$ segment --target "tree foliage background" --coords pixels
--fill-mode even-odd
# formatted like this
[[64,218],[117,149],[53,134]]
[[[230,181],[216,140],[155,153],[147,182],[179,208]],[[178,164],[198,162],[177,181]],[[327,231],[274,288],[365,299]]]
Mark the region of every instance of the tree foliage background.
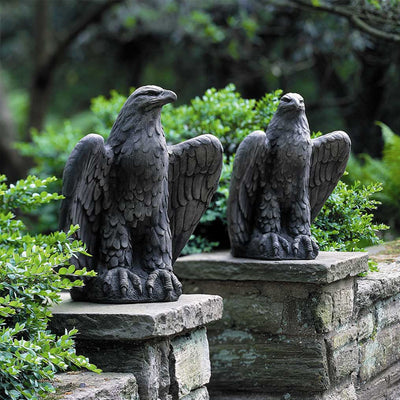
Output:
[[7,174],[11,180],[24,177],[33,163],[32,158],[22,158],[12,145],[17,140],[32,141],[32,128],[40,131],[50,123],[56,131],[66,116],[82,131],[82,136],[93,130],[95,124],[88,111],[91,97],[109,94],[111,88],[127,94],[129,88],[151,83],[172,89],[178,93],[178,104],[183,104],[211,87],[221,88],[233,82],[244,98],[260,99],[263,95],[277,89],[301,93],[305,99],[311,130],[326,132],[342,128],[351,135],[354,153],[366,153],[373,157],[380,157],[383,147],[381,131],[374,121],[382,121],[395,132],[400,132],[400,98],[397,94],[400,88],[400,0],[205,0],[200,2],[195,0],[2,0],[0,32],[1,36],[0,123],[0,172]]

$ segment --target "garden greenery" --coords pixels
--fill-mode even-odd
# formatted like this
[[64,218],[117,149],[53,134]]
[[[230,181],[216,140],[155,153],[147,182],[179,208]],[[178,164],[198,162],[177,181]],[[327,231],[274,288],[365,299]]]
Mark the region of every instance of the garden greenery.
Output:
[[[349,162],[349,169],[353,172],[348,177],[349,181],[359,180],[366,184],[373,184],[373,182],[381,182],[384,189],[373,196],[383,204],[384,208],[378,208],[379,214],[383,220],[389,222],[392,228],[400,229],[400,168],[400,136],[396,135],[388,126],[381,122],[377,122],[381,129],[384,142],[384,146],[381,159],[373,158],[366,154],[363,154],[357,157],[352,157]],[[398,225],[395,227],[396,221]]]
[[[199,225],[183,252],[185,254],[202,251],[208,251],[218,246],[222,239],[223,244],[227,246],[226,213],[226,206],[234,157],[237,147],[248,134],[257,129],[265,130],[277,107],[282,93],[279,89],[267,94],[259,100],[242,98],[232,83],[221,90],[208,89],[202,97],[196,97],[187,105],[176,106],[169,104],[163,107],[162,121],[168,143],[174,144],[202,134],[211,133],[220,139],[224,148],[224,163],[219,187],[207,211],[203,216]],[[350,251],[360,249],[379,242],[377,231],[385,228],[384,225],[374,223],[370,211],[376,209],[377,202],[370,197],[381,191],[380,185],[372,184],[365,186],[357,183],[350,186],[342,182],[337,187],[316,220],[312,230],[313,234],[321,246],[321,250],[333,250]],[[23,154],[33,157],[37,166],[33,172],[43,177],[51,175],[61,177],[63,167],[74,145],[87,133],[73,127],[66,121],[61,129],[49,128],[42,133],[34,132],[33,143],[18,145]],[[93,131],[107,138],[118,113],[127,98],[113,90],[108,98],[100,96],[92,100],[91,110],[97,121]],[[57,215],[48,211],[45,215]],[[45,220],[44,227],[51,222]],[[53,224],[57,223],[54,217]]]
[[86,368],[93,371],[100,371],[84,357],[76,355],[73,338],[77,331],[72,330],[58,337],[48,330],[48,323],[51,316],[50,306],[59,302],[61,290],[81,285],[82,281],[78,279],[72,282],[69,278],[77,278],[87,275],[93,276],[94,273],[76,269],[67,261],[78,252],[84,251],[81,243],[70,239],[78,227],[72,227],[69,233],[57,232],[47,235],[30,235],[21,219],[16,218],[16,214],[29,212],[39,206],[61,198],[56,194],[50,194],[44,190],[49,183],[53,182],[54,178],[41,179],[31,176],[12,185],[7,186],[4,176],[0,176],[0,398],[12,400],[23,399],[38,399],[55,390],[50,382],[56,372],[70,368]]

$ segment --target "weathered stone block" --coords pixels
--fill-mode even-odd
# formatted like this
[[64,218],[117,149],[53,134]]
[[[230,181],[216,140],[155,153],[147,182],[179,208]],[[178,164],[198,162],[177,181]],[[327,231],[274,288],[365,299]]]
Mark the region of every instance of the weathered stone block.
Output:
[[375,377],[379,373],[398,361],[400,352],[400,330],[398,326],[392,326],[377,332],[376,337],[363,343],[360,348],[360,366],[359,377],[361,382],[365,382]]
[[337,387],[330,391],[329,391],[321,396],[319,400],[358,400],[357,394],[354,385],[351,383],[343,387]]
[[320,284],[330,283],[351,276],[355,276],[368,270],[368,254],[359,252],[320,252],[316,260],[291,260],[271,261],[232,257],[228,251],[220,252],[196,254],[178,258],[174,266],[174,271],[181,279],[204,280],[260,281],[300,282]]
[[363,311],[358,315],[357,319],[358,339],[359,341],[363,341],[371,337],[374,331],[375,327],[375,318],[372,312],[368,309]]
[[329,357],[330,372],[331,382],[340,382],[344,378],[349,377],[358,370],[358,346],[356,340],[341,347],[332,350]]
[[174,369],[174,384],[177,390],[178,398],[188,395],[195,389],[200,388],[208,383],[210,379],[211,372],[209,354],[209,348],[207,339],[206,328],[201,328],[184,336],[180,336],[171,340],[171,356],[173,360]]
[[164,303],[124,304],[112,305],[72,302],[67,300],[53,308],[53,318],[49,327],[58,334],[76,326],[80,331],[76,340],[77,352],[88,356],[92,362],[105,371],[114,372],[130,372],[134,374],[137,381],[140,400],[178,400],[203,386],[208,382],[210,370],[206,332],[204,325],[222,317],[222,300],[219,296],[197,295],[184,295],[176,302]]
[[209,400],[210,398],[207,390],[205,387],[194,390],[187,395],[181,398],[180,400]]
[[227,342],[226,337],[214,337],[210,339],[212,372],[210,385],[214,388],[229,390],[244,390],[251,382],[251,390],[255,392],[271,392],[275,390],[282,391],[288,388],[301,391],[318,392],[327,389],[329,382],[325,345],[323,341],[313,338],[297,338],[281,336],[272,338],[264,335],[254,335],[246,334],[239,343],[232,341]]
[[378,272],[370,272],[366,277],[358,279],[357,283],[358,285],[356,303],[359,308],[367,308],[377,301],[394,296],[400,293],[400,263],[398,262],[388,264],[380,264]]
[[332,328],[333,320],[333,312],[334,312],[332,295],[329,293],[322,293],[314,298],[314,318],[317,332],[321,333],[322,332],[328,332]]
[[396,400],[400,399],[400,362],[397,362],[375,378],[370,381],[366,384],[361,385],[357,389],[357,400]]
[[201,295],[182,295],[177,302],[127,304],[102,304],[79,302],[72,301],[68,294],[63,294],[63,302],[53,307],[53,316],[51,322],[51,330],[62,335],[66,329],[71,329],[75,327],[79,330],[79,338],[84,339],[97,340],[141,340],[149,338],[171,336],[182,332],[188,329],[193,329],[205,325],[222,317],[222,299],[217,296]]
[[333,301],[333,320],[334,326],[342,325],[352,320],[354,308],[354,278],[349,279],[344,279],[340,281],[326,287],[327,291],[328,289],[332,295]]
[[386,300],[380,301],[375,305],[376,310],[377,322],[377,328],[378,330],[394,324],[400,324],[400,295],[397,295]]
[[332,333],[326,339],[328,347],[330,351],[334,351],[353,342],[357,340],[358,334],[358,329],[356,325],[345,325],[336,331]]
[[104,371],[109,372],[129,372],[135,375],[139,388],[140,400],[167,399],[173,375],[170,370],[170,339],[167,338],[163,340],[151,340],[143,342],[127,341],[100,341],[82,340],[78,339],[76,347],[79,354],[84,354],[96,365]]
[[128,400],[139,400],[138,389],[134,375],[130,374],[112,373],[106,373],[98,374],[90,372],[80,372],[76,373],[65,373],[57,374],[53,383],[58,393],[54,395],[49,395],[48,400]]
[[291,334],[295,335],[306,334],[316,334],[316,322],[313,311],[320,300],[320,294],[316,291],[320,290],[319,285],[276,282],[269,282],[215,281],[203,280],[197,281],[183,280],[184,290],[190,292],[206,292],[212,294],[218,293],[223,297],[224,307],[224,314],[222,319],[209,325],[209,333],[233,328],[237,330],[276,334]]
[[328,332],[339,327],[352,319],[354,307],[354,278],[348,278],[321,287],[321,292],[318,298],[315,299],[315,315],[317,331],[320,332]]

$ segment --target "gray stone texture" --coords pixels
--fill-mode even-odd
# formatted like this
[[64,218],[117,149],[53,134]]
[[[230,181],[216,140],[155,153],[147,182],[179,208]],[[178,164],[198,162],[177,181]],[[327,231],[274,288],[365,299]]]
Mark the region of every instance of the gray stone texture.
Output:
[[51,323],[51,329],[58,333],[63,333],[65,329],[71,329],[75,327],[79,330],[79,338],[91,340],[140,340],[152,338],[169,336],[202,326],[222,317],[222,299],[217,296],[197,295],[182,295],[177,302],[129,304],[115,304],[111,305],[72,301],[67,294],[63,294],[63,302],[53,307],[53,317]]
[[205,325],[221,317],[222,313],[222,299],[218,296],[196,295],[183,295],[177,302],[165,303],[113,305],[71,302],[68,298],[60,305],[53,307],[53,316],[50,326],[52,330],[59,333],[76,326],[80,331],[76,340],[77,352],[88,356],[91,361],[106,372],[132,373],[136,378],[140,400],[178,400],[184,398],[190,400],[205,400],[208,395],[205,386],[210,380],[210,369],[209,350]]
[[65,373],[57,374],[53,384],[57,390],[54,395],[50,395],[49,400],[139,400],[138,389],[135,378],[133,374],[107,373],[98,374],[90,372],[79,372],[77,373]]
[[203,386],[209,382],[211,373],[209,354],[209,349],[206,332],[206,328],[201,328],[187,335],[177,337],[171,340],[171,351],[174,363],[174,377],[179,398],[189,395],[192,391]]
[[180,400],[209,400],[210,398],[209,394],[206,388],[204,387],[202,387],[191,392],[187,395],[181,398],[183,399]]
[[395,262],[388,264],[379,264],[379,272],[371,272],[365,277],[358,279],[357,284],[358,286],[356,303],[358,307],[365,308],[373,304],[375,301],[395,296],[400,293],[400,262]]
[[195,254],[179,258],[174,265],[174,270],[178,277],[185,279],[203,280],[208,279],[212,280],[265,281],[311,283],[330,283],[344,278],[348,276],[355,276],[360,273],[368,270],[367,261],[368,253],[352,252],[321,252],[315,260],[292,260],[270,261],[233,257],[228,251],[211,253]]
[[210,392],[210,396],[212,400],[358,400],[354,385],[350,382],[321,394],[309,394],[290,391],[290,392],[276,394],[266,393],[261,394],[252,392],[237,392],[228,394],[223,392],[213,391]]
[[177,260],[175,271],[184,284],[184,293],[207,293],[221,295],[224,300],[224,317],[208,326],[212,372],[210,386],[212,399],[251,400],[299,399],[344,400],[367,399],[366,392],[373,393],[369,399],[399,399],[400,383],[400,275],[399,262],[380,266],[380,272],[369,273],[365,278],[356,276],[367,269],[367,255],[363,253],[321,253],[316,260],[304,261],[301,269],[298,261],[268,261],[235,259],[226,253],[194,255]]
[[400,362],[397,362],[387,369],[382,373],[378,375],[367,383],[363,385],[360,385],[357,389],[357,400],[396,400],[400,399]]
[[329,381],[325,348],[323,340],[318,341],[313,338],[301,338],[281,336],[275,337],[267,337],[263,335],[256,335],[246,334],[237,342],[234,337],[215,337],[211,335],[210,347],[212,348],[212,388],[223,390],[241,390],[248,388],[255,392],[265,392],[295,389],[304,392],[321,392],[329,388]]

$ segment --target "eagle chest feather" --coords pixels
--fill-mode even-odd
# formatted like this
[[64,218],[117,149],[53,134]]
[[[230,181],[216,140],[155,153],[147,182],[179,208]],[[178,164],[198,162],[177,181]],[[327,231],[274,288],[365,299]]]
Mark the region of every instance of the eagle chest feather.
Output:
[[282,192],[281,195],[285,197],[289,196],[292,192],[297,194],[299,188],[305,189],[308,185],[308,181],[311,155],[312,151],[312,146],[310,138],[308,134],[302,130],[294,130],[287,132],[275,132],[275,137],[271,140],[273,180],[272,188]]
[[132,220],[142,220],[146,217],[150,217],[155,209],[163,208],[167,208],[168,186],[167,180],[168,174],[168,154],[166,142],[163,133],[155,129],[144,134],[141,132],[134,134],[125,142],[121,149],[116,166],[116,176],[122,196],[119,195],[120,201],[119,209],[124,212],[124,215],[127,221],[132,222]]

